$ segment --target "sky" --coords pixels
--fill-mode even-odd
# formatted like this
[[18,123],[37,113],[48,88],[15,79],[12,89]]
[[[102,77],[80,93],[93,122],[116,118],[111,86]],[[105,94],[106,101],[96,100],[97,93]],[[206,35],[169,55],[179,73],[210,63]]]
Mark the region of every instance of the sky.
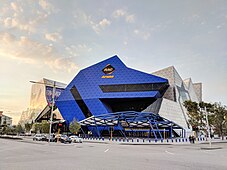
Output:
[[149,73],[171,66],[175,67],[183,79],[191,77],[193,82],[203,82],[203,100],[207,102],[220,102],[224,105],[227,105],[227,1],[223,0],[192,0],[188,1],[176,0],[143,0],[139,1],[133,0],[69,0],[65,1],[55,0],[1,0],[0,7],[0,108],[5,114],[13,117],[16,124],[22,112],[29,106],[31,87],[30,79],[36,81],[46,78],[62,82],[68,84],[75,76],[79,70],[106,59],[114,55],[118,55],[123,62],[129,67]]

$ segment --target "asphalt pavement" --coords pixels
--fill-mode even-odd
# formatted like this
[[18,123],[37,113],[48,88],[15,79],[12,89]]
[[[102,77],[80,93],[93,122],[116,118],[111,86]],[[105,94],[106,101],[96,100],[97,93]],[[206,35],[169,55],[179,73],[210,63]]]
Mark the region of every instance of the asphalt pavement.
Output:
[[47,170],[62,170],[62,169],[66,170],[70,169],[75,170],[130,170],[138,169],[167,170],[214,170],[227,170],[227,143],[215,143],[212,145],[222,149],[206,150],[200,148],[209,144],[201,144],[169,145],[120,145],[115,143],[111,144],[112,143],[89,143],[85,142],[81,144],[80,143],[72,144],[52,143],[48,144],[47,142],[33,142],[32,139],[27,139],[18,141],[6,139],[0,139],[0,170]]

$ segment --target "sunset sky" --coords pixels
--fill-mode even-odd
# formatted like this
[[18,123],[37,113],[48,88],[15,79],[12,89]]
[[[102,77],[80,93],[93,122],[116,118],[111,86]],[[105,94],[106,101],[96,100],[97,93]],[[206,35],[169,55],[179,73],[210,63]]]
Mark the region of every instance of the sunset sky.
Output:
[[227,1],[215,0],[192,0],[188,1],[176,0],[143,0],[139,1],[133,0],[66,0],[68,1],[52,0],[48,1],[42,0],[1,0],[0,9],[0,108],[6,115],[13,116],[15,123],[18,119],[22,111],[26,109],[29,105],[31,85],[30,80],[38,81],[43,78],[46,78],[62,82],[67,84],[72,80],[79,70],[86,67],[117,54],[126,65],[135,69],[150,73],[169,66],[175,66],[175,67],[183,79],[191,77],[194,82],[203,82],[203,99],[207,102],[220,102],[227,105]]

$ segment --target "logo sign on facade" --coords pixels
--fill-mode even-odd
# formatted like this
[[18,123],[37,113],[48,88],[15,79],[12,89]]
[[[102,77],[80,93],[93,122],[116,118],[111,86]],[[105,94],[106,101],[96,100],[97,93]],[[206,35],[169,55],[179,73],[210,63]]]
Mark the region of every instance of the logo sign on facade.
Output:
[[104,68],[101,70],[107,75],[104,75],[100,78],[114,78],[114,75],[109,75],[112,74],[115,70],[115,68],[109,64]]
[[106,74],[112,74],[114,72],[115,68],[109,64],[104,68],[103,69],[102,71]]

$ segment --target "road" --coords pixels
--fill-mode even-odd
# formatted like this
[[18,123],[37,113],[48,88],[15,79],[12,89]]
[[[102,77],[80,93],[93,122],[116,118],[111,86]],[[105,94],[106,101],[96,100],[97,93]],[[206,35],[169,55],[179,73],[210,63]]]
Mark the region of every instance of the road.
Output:
[[46,142],[34,142],[30,139],[19,141],[0,139],[0,170],[46,170],[44,169],[53,170],[71,170],[127,170],[142,169],[163,170],[193,170],[191,169],[200,170],[227,170],[227,143],[215,143],[216,146],[222,147],[222,149],[208,150],[200,150],[206,144],[168,145],[130,145],[108,144],[92,143],[72,144],[51,143],[50,145]]

